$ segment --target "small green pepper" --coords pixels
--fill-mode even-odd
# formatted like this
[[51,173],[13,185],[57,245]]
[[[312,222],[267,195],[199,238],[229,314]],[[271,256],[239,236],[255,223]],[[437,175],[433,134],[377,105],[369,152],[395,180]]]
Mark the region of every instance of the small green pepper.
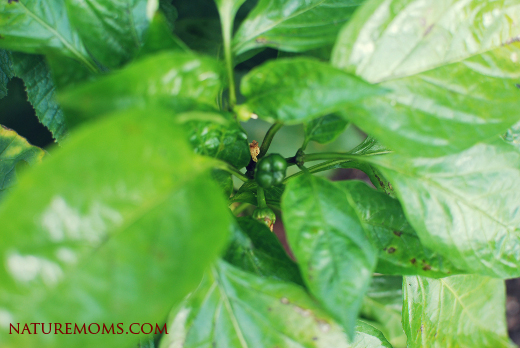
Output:
[[285,159],[281,155],[277,154],[271,154],[264,157],[259,160],[256,166],[255,173],[255,177],[257,184],[263,188],[268,188],[272,186],[281,184],[286,175],[287,163]]
[[257,208],[253,213],[253,218],[267,225],[268,228],[272,231],[273,231],[273,227],[276,220],[276,216],[274,212],[271,209],[266,207],[267,208]]

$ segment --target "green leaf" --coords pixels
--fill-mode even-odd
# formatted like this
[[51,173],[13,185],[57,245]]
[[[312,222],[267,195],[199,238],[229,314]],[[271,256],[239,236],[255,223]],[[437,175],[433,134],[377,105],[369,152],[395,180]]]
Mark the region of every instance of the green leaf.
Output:
[[517,23],[520,18],[520,4],[515,0],[502,0],[486,2],[472,0],[461,2],[456,0],[436,1],[408,0],[370,0],[365,3],[351,20],[340,32],[334,49],[332,61],[335,66],[362,77],[372,83],[405,76],[409,76],[444,65],[460,61],[518,40],[520,29]]
[[215,113],[189,112],[179,115],[179,119],[181,119],[190,142],[194,148],[196,153],[217,158],[228,162],[238,169],[246,166],[249,162],[251,157],[249,147],[247,140],[247,135],[240,125],[236,122],[231,114]]
[[363,182],[359,181],[343,181],[338,183],[349,192],[356,204],[356,209],[373,243],[379,249],[379,258],[376,272],[384,274],[413,275],[421,275],[436,278],[461,273],[448,259],[422,245],[416,233],[407,221],[399,201],[373,189]]
[[20,136],[14,131],[0,125],[0,200],[4,195],[16,182],[16,167],[21,161],[30,165],[40,163],[44,155],[44,151],[41,149],[28,143],[26,139]]
[[433,157],[462,151],[478,142],[503,133],[520,118],[517,111],[520,91],[516,86],[520,79],[516,61],[520,55],[520,43],[515,43],[465,60],[402,79],[384,82],[380,86],[393,91],[380,97],[363,100],[358,104],[345,111],[345,117],[395,151],[412,155]]
[[64,55],[52,53],[47,53],[45,56],[47,63],[51,71],[52,78],[58,90],[65,90],[65,87],[69,88],[86,82],[95,80],[98,76],[98,74],[90,70],[85,66],[79,62]]
[[371,284],[364,299],[363,305],[361,311],[362,318],[367,318],[373,322],[375,327],[382,331],[385,336],[394,347],[406,347],[406,336],[401,323],[403,298],[402,291],[402,277],[398,276],[373,276]]
[[[143,119],[143,111],[128,111],[111,116],[71,134],[67,142],[46,161],[22,177],[19,184],[0,206],[1,233],[0,258],[5,267],[0,268],[0,312],[9,322],[78,323],[161,323],[171,305],[181,301],[200,281],[204,271],[226,244],[230,222],[229,213],[223,198],[207,173],[210,162],[194,155],[167,111],[148,109]],[[7,330],[0,330],[0,340],[8,347],[128,346],[140,336],[130,335],[9,335]]]
[[117,68],[134,57],[142,45],[144,33],[148,28],[149,23],[158,7],[158,1],[136,0],[122,0],[118,1],[106,0],[66,0],[68,15],[72,24],[78,32],[88,50],[98,62],[110,68]]
[[71,28],[65,5],[62,0],[48,0],[43,3],[38,0],[18,0],[16,1],[0,1],[0,47],[15,51],[20,51],[33,54],[39,54],[51,52],[59,53],[72,58],[80,62],[93,72],[99,70],[88,54],[77,32]]
[[211,175],[214,181],[219,185],[223,192],[226,198],[229,198],[233,191],[233,180],[231,174],[223,170],[213,169],[211,173]]
[[404,277],[403,287],[404,292],[403,325],[407,335],[409,348],[429,347],[434,348],[470,347],[474,348],[503,347],[511,348],[516,346],[509,342],[505,314],[505,290],[504,281],[476,275],[459,275],[437,280],[419,276]]
[[295,283],[303,286],[303,281],[297,266],[288,256],[278,239],[269,229],[266,225],[250,217],[242,217],[237,219],[238,226],[235,226],[232,240],[224,257],[226,261],[241,269],[261,276]]
[[322,178],[309,175],[303,175],[288,182],[282,201],[283,219],[289,244],[296,258],[305,281],[313,295],[336,317],[346,330],[348,334],[352,336],[359,311],[377,261],[377,251],[368,238],[354,207],[353,197],[339,185]]
[[67,128],[62,110],[56,101],[55,88],[50,71],[43,56],[12,52],[11,54],[14,74],[23,80],[27,93],[27,98],[34,108],[39,121],[51,132],[56,141],[60,141],[67,135]]
[[223,42],[220,23],[220,19],[208,18],[183,18],[176,22],[175,30],[174,33],[193,50],[213,57],[223,57],[222,42]]
[[173,6],[172,1],[173,0],[159,0],[159,8],[163,15],[162,17],[166,19],[166,23],[169,29],[170,33],[172,33],[174,29],[175,25],[175,21],[176,21],[178,17],[178,13],[177,9]]
[[378,157],[365,158],[375,164],[392,184],[410,223],[414,228],[423,244],[446,257],[458,268],[473,273],[507,278],[520,276],[520,203],[518,199],[520,192],[520,152],[514,147],[499,139],[490,143],[480,143],[461,153],[437,158],[415,158],[395,154]]
[[295,58],[291,59],[280,59],[268,62],[254,69],[243,78],[241,86],[241,93],[247,97],[246,107],[261,118],[270,122],[279,121],[289,124],[302,123],[341,109],[364,98],[385,93],[384,89],[371,85],[360,79],[334,68],[327,64],[319,61],[307,58]]
[[173,35],[168,21],[162,13],[156,12],[146,34],[142,45],[138,54],[138,58],[149,55],[155,54],[161,51],[165,51],[169,50],[176,51],[184,51],[188,52],[189,48],[178,38]]
[[364,0],[318,0],[302,1],[294,0],[288,1],[274,0],[260,0],[255,8],[251,11],[238,30],[234,39],[234,51],[238,54],[260,47],[270,47],[287,51],[300,52],[332,44],[336,39],[337,35],[344,23],[348,21],[354,12]]
[[303,148],[306,146],[309,141],[313,141],[317,142],[321,144],[325,144],[331,142],[337,138],[346,128],[348,124],[344,119],[334,114],[330,114],[313,120],[309,122],[304,124],[305,134],[305,140]]
[[216,100],[222,88],[222,68],[219,62],[210,58],[200,57],[193,54],[181,52],[163,52],[135,62],[120,70],[91,82],[66,91],[60,95],[59,99],[65,111],[70,113],[69,119],[73,123],[97,117],[109,111],[136,108],[144,109],[151,104],[160,103],[166,104],[174,110],[182,111],[193,106],[198,103],[204,104],[208,108],[216,107]]
[[351,345],[341,327],[323,310],[315,302],[302,288],[296,285],[247,273],[221,261],[207,274],[199,288],[178,308],[171,312],[168,331],[176,334],[164,335],[159,348],[173,347],[236,348],[252,347],[259,348],[283,347],[352,348],[392,348],[380,332],[361,321],[356,328],[357,333],[354,341]]
[[12,69],[12,63],[8,52],[0,49],[0,99],[4,97],[8,94],[7,84],[12,77],[13,77],[14,73]]

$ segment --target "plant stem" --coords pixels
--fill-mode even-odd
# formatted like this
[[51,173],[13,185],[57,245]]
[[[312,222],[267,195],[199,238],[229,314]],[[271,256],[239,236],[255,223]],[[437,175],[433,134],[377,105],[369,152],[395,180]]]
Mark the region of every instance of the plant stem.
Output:
[[[353,160],[347,159],[348,160],[340,159],[338,160],[333,160],[321,163],[311,167],[307,168],[307,172],[310,173],[315,173],[331,169],[335,169],[329,167],[343,163],[350,162]],[[282,183],[286,184],[288,180],[302,175],[305,174],[305,171],[300,171],[290,176],[286,177]]]
[[278,131],[283,125],[283,123],[279,122],[275,122],[269,129],[266,134],[260,148],[260,152],[257,158],[260,158],[264,156],[267,152],[275,135]]
[[266,208],[267,206],[264,189],[262,187],[258,186],[257,189],[257,197],[258,207],[261,208]]
[[325,153],[305,154],[304,157],[304,161],[306,162],[322,160],[350,160],[355,158],[359,158],[360,156],[353,155],[349,153],[343,153],[323,152]]
[[238,216],[240,214],[250,206],[250,204],[248,203],[242,203],[242,204],[238,206],[232,211],[235,216]]
[[234,77],[233,58],[231,47],[232,25],[232,21],[227,21],[223,20],[222,31],[223,40],[224,48],[224,52],[229,83],[229,108],[231,111],[236,104],[236,93]]
[[244,174],[240,172],[240,171],[230,164],[226,162],[222,161],[215,160],[215,163],[214,168],[223,170],[235,176],[239,179],[245,182],[249,181],[249,178]]

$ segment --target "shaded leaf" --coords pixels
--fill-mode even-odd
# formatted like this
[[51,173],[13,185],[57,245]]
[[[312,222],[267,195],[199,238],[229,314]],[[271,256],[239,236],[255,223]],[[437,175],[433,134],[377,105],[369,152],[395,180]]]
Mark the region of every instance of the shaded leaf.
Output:
[[504,281],[476,275],[459,275],[436,280],[419,276],[404,277],[403,288],[404,293],[403,326],[408,335],[408,348],[428,347],[437,348],[472,347],[476,348],[501,347],[506,347],[510,348],[516,346],[509,342],[505,314],[505,290]]
[[347,128],[348,122],[342,118],[334,114],[330,114],[313,120],[309,122],[304,124],[305,134],[305,140],[303,148],[306,146],[309,141],[314,141],[323,144],[330,142],[334,140]]
[[211,173],[211,175],[213,179],[220,187],[224,194],[226,198],[229,198],[233,191],[233,180],[231,174],[225,171],[221,170],[213,169]]
[[175,25],[175,21],[176,21],[178,17],[178,13],[176,8],[172,5],[172,0],[160,0],[159,3],[159,8],[163,15],[166,20],[166,23],[170,31],[170,33],[174,31]]
[[362,77],[370,82],[374,82],[417,74],[433,68],[460,61],[515,41],[520,34],[520,28],[517,24],[520,19],[520,4],[515,0],[503,0],[483,2],[478,0],[460,1],[455,0],[435,1],[409,0],[371,0],[361,7],[354,17],[340,32],[334,49],[332,61],[334,65]]
[[235,35],[233,49],[238,54],[260,47],[270,47],[285,51],[301,52],[332,44],[336,39],[337,35],[344,23],[348,21],[354,12],[364,0],[320,0],[300,1],[260,0],[255,8],[251,11],[243,22]]
[[507,278],[520,276],[520,240],[519,236],[520,214],[518,197],[520,192],[520,154],[518,149],[498,139],[490,143],[480,143],[461,153],[437,158],[416,158],[393,154],[380,157],[365,158],[375,164],[392,184],[410,223],[414,228],[423,244],[446,257],[458,268],[473,273]]
[[[0,207],[1,231],[0,259],[6,267],[0,268],[0,313],[11,322],[103,323],[134,322],[160,323],[167,313],[169,306],[180,302],[200,281],[204,270],[222,250],[228,239],[229,215],[223,198],[209,177],[209,162],[195,156],[167,112],[150,109],[146,111],[128,111],[111,116],[71,134],[67,142],[46,161],[25,175]],[[7,330],[1,330],[0,337],[5,347],[127,346],[140,336],[127,335],[9,335]]]
[[403,298],[402,289],[402,277],[398,276],[373,276],[371,285],[366,294],[361,311],[361,317],[370,319],[374,326],[383,332],[385,336],[394,347],[406,347],[406,336],[401,323]]
[[34,109],[39,121],[51,132],[56,141],[60,141],[67,135],[67,128],[62,110],[56,101],[55,88],[50,71],[43,56],[12,52],[12,56],[13,68],[15,75],[23,80],[27,93],[27,97]]
[[377,251],[368,238],[354,207],[355,203],[349,193],[339,185],[322,178],[309,175],[304,175],[289,181],[282,198],[283,219],[289,244],[296,258],[305,281],[311,293],[336,317],[346,330],[348,334],[352,335],[359,311],[377,261]]
[[63,92],[59,99],[65,111],[70,112],[70,122],[75,123],[87,119],[91,119],[113,110],[132,108],[145,108],[151,104],[160,103],[167,104],[172,110],[183,111],[190,108],[199,103],[211,108],[216,106],[217,97],[221,90],[222,84],[221,74],[222,70],[220,63],[210,58],[200,57],[193,54],[181,52],[162,52],[135,62],[120,70],[91,82]]
[[13,77],[14,73],[12,69],[12,63],[8,52],[0,49],[0,98],[5,97],[8,93],[7,88],[7,84],[9,80]]
[[436,278],[461,273],[448,259],[422,245],[416,233],[407,221],[399,201],[373,189],[363,182],[359,181],[343,181],[338,183],[348,191],[356,204],[356,208],[361,219],[365,224],[366,230],[373,243],[379,249],[379,257],[376,272],[384,274],[413,275],[421,275]]
[[397,152],[430,157],[459,152],[479,142],[503,133],[520,119],[517,109],[520,92],[516,85],[520,80],[518,66],[512,58],[520,56],[520,43],[515,43],[465,60],[402,79],[384,82],[380,86],[393,91],[383,96],[364,100],[348,109],[343,115],[366,132],[377,138],[384,144]]
[[40,163],[44,155],[44,151],[41,149],[28,143],[26,139],[20,136],[14,131],[0,125],[0,200],[7,190],[16,184],[16,167],[19,162],[24,162],[30,165]]
[[[257,206],[257,185],[256,181],[252,180],[244,183],[230,200],[230,203],[239,202],[245,202]],[[273,186],[264,190],[265,197],[267,202],[268,206],[272,207],[278,210],[281,210],[280,205],[281,198],[285,188],[285,185],[279,185],[277,186]]]
[[143,37],[151,19],[157,8],[153,8],[153,4],[158,5],[158,1],[136,0],[121,0],[117,1],[107,0],[66,0],[68,15],[72,24],[78,32],[88,50],[98,62],[110,68],[118,67],[128,61],[136,54],[143,43]]
[[254,69],[243,78],[241,86],[241,93],[247,97],[246,107],[261,118],[270,122],[279,121],[289,124],[302,123],[338,110],[352,103],[364,98],[385,93],[384,89],[371,85],[360,79],[334,68],[327,64],[319,61],[307,58],[288,58],[268,62]]
[[207,18],[184,18],[176,21],[175,31],[174,33],[194,51],[206,54],[213,57],[223,57],[222,42],[223,41],[219,19]]
[[300,285],[304,284],[297,266],[288,256],[286,252],[276,236],[262,223],[250,217],[237,218],[237,226],[235,226],[232,240],[223,259],[241,269],[257,275],[295,283]]
[[165,51],[169,50],[176,51],[184,51],[188,52],[189,48],[178,38],[172,34],[172,30],[169,26],[169,22],[161,12],[156,12],[145,35],[144,41],[138,54],[138,58],[143,56],[155,54],[161,51]]
[[371,326],[361,322],[356,326],[357,335],[353,343],[349,344],[347,337],[339,325],[308,296],[302,288],[296,285],[254,275],[238,269],[224,262],[220,261],[206,276],[197,290],[178,308],[172,311],[169,321],[169,332],[175,332],[175,335],[164,335],[159,348],[183,347],[232,348],[253,347],[257,348],[286,347],[307,347],[374,348],[391,347],[381,333]]
[[20,51],[33,54],[41,54],[51,52],[59,53],[72,58],[80,62],[93,72],[99,70],[88,54],[77,32],[71,26],[63,0],[48,0],[44,2],[37,0],[19,0],[17,1],[0,1],[0,8],[0,47],[16,51]]
[[241,127],[234,119],[232,115],[223,113],[210,113],[192,112],[180,115],[189,140],[194,148],[196,153],[217,158],[228,162],[239,169],[245,167],[249,162],[251,157],[247,140],[247,135]]

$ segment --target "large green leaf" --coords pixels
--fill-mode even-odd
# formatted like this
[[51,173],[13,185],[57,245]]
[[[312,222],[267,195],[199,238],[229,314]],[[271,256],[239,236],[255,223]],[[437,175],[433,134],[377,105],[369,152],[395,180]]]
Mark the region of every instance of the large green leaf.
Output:
[[374,326],[381,330],[392,345],[397,348],[406,347],[406,336],[401,323],[403,298],[402,291],[402,277],[398,276],[379,276],[372,277],[372,282],[365,297],[361,311],[362,317],[369,319]]
[[48,67],[43,56],[11,52],[13,68],[15,75],[24,81],[28,99],[34,108],[39,121],[52,133],[54,138],[59,142],[66,135],[67,129],[63,112],[56,101],[55,91],[55,87]]
[[283,219],[289,244],[297,260],[305,281],[311,292],[339,321],[344,327],[349,335],[352,335],[361,304],[377,262],[377,250],[371,243],[356,212],[352,196],[338,184],[330,182],[326,179],[309,175],[304,175],[289,181],[282,197],[282,205]]
[[360,9],[348,24],[343,28],[338,37],[332,59],[334,65],[362,77],[371,82],[378,82],[399,77],[408,76],[451,63],[456,62],[518,40],[520,28],[517,24],[520,19],[520,3],[516,0],[503,0],[491,1],[469,0],[465,1],[453,0],[432,1],[416,0],[369,0]]
[[[1,233],[0,258],[4,267],[0,268],[0,314],[12,323],[125,323],[160,323],[166,315],[170,306],[181,301],[200,281],[204,271],[226,244],[230,221],[224,199],[207,171],[210,162],[195,156],[167,111],[148,109],[144,111],[128,111],[114,115],[78,131],[46,161],[21,178],[19,184],[0,206]],[[137,339],[136,335],[8,335],[8,329],[1,329],[0,336],[3,347],[62,347],[127,346]]]
[[225,260],[239,268],[257,275],[292,282],[303,285],[303,282],[298,267],[288,256],[286,252],[276,236],[262,223],[250,217],[237,218],[237,226],[235,226],[232,240],[224,257]]
[[343,118],[334,114],[330,114],[313,120],[309,122],[304,124],[305,134],[305,138],[304,145],[301,147],[305,148],[309,141],[314,141],[323,144],[333,141],[335,139],[344,131],[348,124]]
[[392,348],[382,334],[371,326],[361,322],[356,326],[356,337],[351,345],[341,327],[323,310],[316,303],[303,289],[296,285],[247,273],[221,261],[207,274],[199,288],[178,308],[171,313],[168,328],[170,334],[163,336],[160,348],[184,347],[215,348],[245,348],[250,347],[261,348],[282,347],[301,348],[305,347],[328,348],[332,347],[343,348]]
[[9,1],[0,1],[0,47],[33,54],[38,53],[56,52],[75,59],[83,64],[92,71],[97,71],[98,69],[88,54],[77,32],[71,26],[63,0],[48,0],[43,2],[38,0],[25,0]]
[[200,57],[190,53],[180,52],[163,52],[156,55],[144,58],[120,70],[93,82],[82,85],[64,92],[59,99],[65,111],[70,111],[70,122],[77,122],[84,119],[93,118],[112,110],[132,108],[145,108],[151,104],[161,102],[167,104],[174,110],[182,110],[190,107],[197,103],[205,104],[207,108],[216,107],[216,100],[222,88],[222,68],[219,62],[210,58]]
[[373,189],[363,182],[359,181],[344,181],[339,183],[349,192],[356,204],[356,208],[367,230],[372,241],[379,251],[379,258],[376,272],[384,274],[415,275],[422,275],[436,278],[456,274],[461,272],[446,258],[422,245],[416,233],[407,221],[399,201]]
[[10,57],[8,52],[0,49],[0,99],[6,96],[8,92],[7,89],[7,84],[10,78],[12,78],[14,73],[12,69],[12,65]]
[[280,121],[289,124],[301,123],[333,112],[364,98],[385,93],[384,89],[371,85],[356,77],[332,67],[326,63],[307,58],[287,58],[268,62],[248,73],[242,80],[241,89],[242,94],[247,97],[246,108],[255,113],[261,118],[271,122]]
[[260,0],[257,5],[249,14],[243,22],[235,35],[234,42],[234,51],[239,54],[252,49],[269,46],[281,50],[299,52],[333,44],[338,33],[344,23],[349,20],[355,10],[364,0],[310,0],[306,1],[294,0],[287,1],[283,0]]
[[504,281],[476,275],[459,275],[437,280],[419,276],[413,276],[405,277],[403,284],[404,295],[403,318],[403,326],[408,337],[408,348],[414,348],[428,347],[435,348],[486,348],[517,347],[509,342],[505,317],[505,290]]
[[158,1],[138,0],[65,0],[68,15],[72,24],[78,32],[89,52],[102,64],[108,67],[113,68],[120,66],[132,58],[143,44],[143,36],[158,6]]
[[15,184],[16,180],[16,167],[20,162],[24,162],[30,165],[40,162],[44,155],[44,151],[43,150],[28,143],[26,139],[20,136],[14,131],[0,125],[0,198],[2,198],[5,192]]
[[379,85],[393,91],[380,97],[363,100],[344,112],[345,117],[395,151],[422,156],[438,156],[463,150],[478,142],[502,133],[520,119],[520,115],[517,110],[520,91],[516,86],[520,78],[517,61],[520,56],[520,43],[513,44],[445,66],[416,75],[400,79],[384,82]]
[[213,113],[192,112],[180,114],[178,119],[183,123],[190,142],[194,148],[196,153],[213,157],[226,161],[239,169],[246,166],[249,162],[251,158],[249,147],[247,140],[247,135],[231,114],[221,113]]
[[392,184],[408,219],[424,245],[448,258],[458,268],[473,273],[507,278],[520,276],[520,202],[518,198],[520,193],[520,152],[515,147],[499,139],[493,142],[478,144],[461,153],[437,158],[415,158],[394,154],[378,157],[365,158],[376,165]]

